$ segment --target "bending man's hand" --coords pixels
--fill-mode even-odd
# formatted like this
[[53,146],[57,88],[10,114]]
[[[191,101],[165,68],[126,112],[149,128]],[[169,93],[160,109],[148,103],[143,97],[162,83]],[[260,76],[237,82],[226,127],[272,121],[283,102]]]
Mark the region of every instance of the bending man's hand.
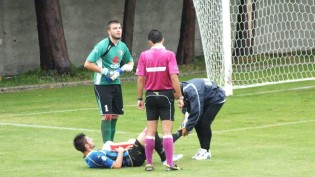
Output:
[[184,106],[184,101],[180,99],[178,101],[178,106],[181,110]]
[[189,133],[185,127],[183,127],[182,129],[181,127],[182,136],[187,136]]

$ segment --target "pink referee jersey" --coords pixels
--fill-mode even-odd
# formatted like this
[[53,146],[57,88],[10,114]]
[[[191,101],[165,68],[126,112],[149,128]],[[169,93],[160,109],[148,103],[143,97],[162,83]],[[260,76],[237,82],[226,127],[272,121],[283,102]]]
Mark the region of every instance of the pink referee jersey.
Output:
[[162,47],[152,47],[152,48],[141,53],[138,62],[137,70],[136,71],[136,75],[140,76],[144,76],[146,77],[145,90],[169,90],[173,89],[170,74],[179,74],[179,70],[177,65],[176,58],[174,52],[167,50],[166,50],[164,46],[160,46]]

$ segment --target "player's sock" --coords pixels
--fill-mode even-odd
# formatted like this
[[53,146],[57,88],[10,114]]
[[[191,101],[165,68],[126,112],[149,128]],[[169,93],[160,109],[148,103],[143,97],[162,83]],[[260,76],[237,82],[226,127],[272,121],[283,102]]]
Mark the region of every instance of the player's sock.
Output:
[[152,164],[152,160],[153,152],[155,145],[155,137],[153,136],[149,136],[147,135],[145,139],[145,151],[147,164]]
[[181,131],[177,131],[177,132],[172,134],[173,138],[173,142],[177,141],[182,135]]
[[111,124],[110,120],[102,120],[101,123],[101,130],[103,142],[104,144],[106,141],[110,141],[111,139]]
[[159,137],[158,133],[156,133],[155,140],[155,150],[158,154],[159,155],[162,162],[164,162],[166,159],[165,152],[163,147],[161,138]]
[[116,128],[117,119],[112,119],[111,122],[111,135],[110,133],[111,137],[110,136],[112,142],[113,140],[114,142],[114,139]]
[[172,135],[164,135],[163,138],[163,145],[165,152],[167,163],[168,165],[173,166],[173,139]]

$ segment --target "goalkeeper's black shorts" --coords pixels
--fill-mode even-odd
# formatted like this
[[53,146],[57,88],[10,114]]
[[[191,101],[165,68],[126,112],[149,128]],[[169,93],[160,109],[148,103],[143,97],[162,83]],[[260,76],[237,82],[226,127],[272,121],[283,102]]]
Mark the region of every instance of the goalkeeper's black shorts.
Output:
[[94,89],[97,102],[102,115],[110,114],[117,115],[122,115],[124,114],[123,109],[123,102],[121,86],[120,84],[114,84],[112,85],[94,85]]

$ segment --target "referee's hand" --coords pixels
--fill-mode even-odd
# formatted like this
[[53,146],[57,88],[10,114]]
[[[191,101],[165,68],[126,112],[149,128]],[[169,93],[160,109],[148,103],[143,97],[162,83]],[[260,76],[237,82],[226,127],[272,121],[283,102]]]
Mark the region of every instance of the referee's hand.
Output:
[[144,101],[142,100],[138,100],[137,104],[138,108],[138,109],[143,110],[144,110]]

